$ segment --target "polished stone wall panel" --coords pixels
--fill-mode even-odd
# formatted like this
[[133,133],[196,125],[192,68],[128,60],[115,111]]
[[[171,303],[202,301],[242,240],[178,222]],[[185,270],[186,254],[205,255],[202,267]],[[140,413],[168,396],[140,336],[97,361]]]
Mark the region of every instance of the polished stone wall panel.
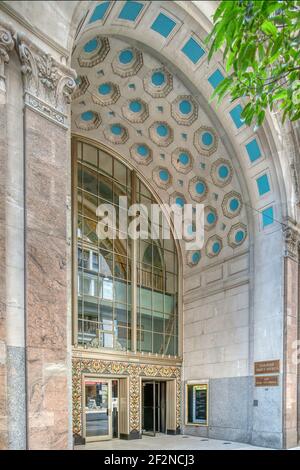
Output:
[[[4,449],[7,448],[8,442],[7,409],[7,371],[6,336],[6,292],[5,269],[0,269],[0,449]],[[5,185],[6,181],[7,138],[6,131],[6,110],[5,97],[4,93],[0,92],[0,170],[0,254],[1,260],[6,260],[5,237],[5,199],[6,189]]]
[[67,337],[67,298],[68,294],[67,273],[67,235],[66,231],[69,164],[68,135],[64,129],[26,108],[25,122],[26,126],[26,290],[27,312],[27,361],[28,403],[28,445],[30,449],[68,449],[68,420],[69,406],[68,402]]
[[26,416],[25,412],[26,404],[26,397],[24,391],[24,378],[25,362],[24,347],[17,347],[7,346],[7,353],[8,380],[9,388],[8,398],[9,420],[9,427],[8,444],[10,450],[17,449],[15,450],[24,449],[26,441]]
[[285,448],[296,446],[298,442],[297,415],[298,405],[297,386],[300,387],[298,373],[298,368],[296,360],[296,351],[298,336],[298,297],[297,293],[299,288],[299,268],[296,260],[286,257],[285,260],[285,325],[284,362],[284,408],[283,413],[285,437]]

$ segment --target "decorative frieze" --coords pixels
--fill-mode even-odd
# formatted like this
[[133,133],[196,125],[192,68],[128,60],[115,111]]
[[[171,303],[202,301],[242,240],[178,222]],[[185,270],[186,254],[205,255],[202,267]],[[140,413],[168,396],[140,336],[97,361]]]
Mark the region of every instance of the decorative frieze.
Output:
[[0,22],[0,91],[6,92],[5,81],[5,69],[4,71],[5,64],[8,64],[9,60],[9,53],[13,50],[15,42],[14,41],[14,32],[11,26],[5,23]]
[[41,114],[57,123],[66,127],[67,125],[68,106],[71,100],[71,95],[76,87],[75,79],[76,75],[75,71],[55,61],[51,55],[44,52],[31,42],[28,38],[23,35],[17,35],[17,47],[19,56],[21,63],[21,70],[23,74],[25,97],[25,104]]

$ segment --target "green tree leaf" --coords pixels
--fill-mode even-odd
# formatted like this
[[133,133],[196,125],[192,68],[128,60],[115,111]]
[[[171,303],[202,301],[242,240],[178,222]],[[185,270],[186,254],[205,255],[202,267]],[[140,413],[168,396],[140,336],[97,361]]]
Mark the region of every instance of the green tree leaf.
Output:
[[294,87],[300,79],[300,0],[238,0],[234,1],[220,0],[213,19],[214,23],[212,31],[209,36],[209,60],[218,50],[222,50],[226,73],[230,73],[230,80],[225,80],[217,87],[212,95],[220,103],[226,94],[230,93],[233,100],[246,96],[249,100],[249,106],[245,107],[243,116],[248,124],[254,122],[259,126],[264,120],[267,109],[282,112],[282,118],[299,119],[299,106],[298,94]]

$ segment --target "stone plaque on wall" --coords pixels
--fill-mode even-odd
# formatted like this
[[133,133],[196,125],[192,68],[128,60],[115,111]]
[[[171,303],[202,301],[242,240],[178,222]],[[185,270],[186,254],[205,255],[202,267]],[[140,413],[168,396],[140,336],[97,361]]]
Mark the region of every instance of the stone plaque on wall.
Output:
[[279,376],[277,375],[275,376],[261,376],[255,377],[255,386],[258,387],[265,387],[278,386],[279,384]]
[[256,362],[254,363],[254,367],[255,375],[262,374],[275,373],[279,373],[280,371],[280,361],[278,360],[272,360],[268,361],[264,361]]

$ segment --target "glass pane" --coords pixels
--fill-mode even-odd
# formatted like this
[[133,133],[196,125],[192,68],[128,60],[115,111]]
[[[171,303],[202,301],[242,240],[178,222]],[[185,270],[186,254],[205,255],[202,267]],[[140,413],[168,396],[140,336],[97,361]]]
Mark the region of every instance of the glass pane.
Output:
[[106,329],[112,330],[113,326],[113,304],[111,301],[101,300],[101,301],[98,306],[99,316],[100,328],[104,330],[108,330]]
[[165,354],[168,355],[175,355],[176,353],[176,342],[177,342],[175,337],[170,335],[166,335],[165,338],[165,346],[164,344]]
[[89,437],[109,435],[109,416],[108,412],[109,402],[109,386],[108,382],[102,382],[87,379],[85,383],[85,407],[86,429],[86,436]]
[[110,300],[113,301],[114,299],[114,287],[113,280],[109,278],[103,278],[102,281],[102,298],[106,300]]
[[165,332],[169,334],[177,334],[177,316],[174,314],[165,314],[164,318],[165,324],[164,329],[165,327]]
[[78,267],[88,269],[89,265],[89,250],[83,250],[80,248],[78,248]]
[[141,351],[148,352],[152,352],[152,332],[141,330],[139,330],[138,333],[138,350]]
[[126,350],[127,348],[127,328],[117,327],[115,331],[115,348],[118,350]]
[[147,188],[141,181],[140,184],[140,193],[145,196],[151,199],[152,199],[152,197],[151,193]]
[[88,218],[83,218],[82,231],[82,239],[87,242],[94,244],[97,244],[98,240],[97,231],[97,225],[95,221],[87,219]]
[[119,302],[121,302],[125,304],[127,303],[127,283],[122,281],[117,281],[116,279],[115,284],[115,300]]
[[114,316],[115,320],[115,324],[118,326],[126,327],[129,326],[127,320],[127,308],[126,304],[116,304],[115,307]]
[[164,295],[160,292],[153,292],[152,303],[153,301],[153,309],[157,311],[163,312],[164,308]]
[[89,301],[84,298],[83,309],[84,317],[86,320],[95,321],[97,322],[98,320],[98,306],[96,301]]
[[140,288],[140,306],[149,309],[151,309],[152,305],[152,292],[150,289]]
[[104,250],[100,250],[99,259],[100,257],[100,273],[104,276],[109,276],[109,277],[113,275],[113,253]]
[[127,177],[127,169],[125,165],[117,160],[114,160],[114,179],[118,181],[121,184],[125,186],[126,186],[127,180],[126,175]]
[[77,208],[78,214],[83,214],[83,199],[82,192],[78,190],[77,199]]
[[99,270],[99,257],[98,253],[94,252],[92,254],[92,264],[91,269],[94,271],[98,272]]
[[104,200],[104,202],[113,202],[113,184],[112,180],[104,177],[100,177],[102,178],[98,181],[98,196]]
[[164,312],[166,313],[170,313],[174,312],[174,311],[176,296],[172,295],[170,295],[166,294],[165,296],[164,294]]
[[131,350],[132,346],[131,335],[131,328],[128,328],[127,331],[128,335],[127,336],[127,350]]
[[163,334],[155,333],[153,335],[153,353],[164,354],[164,336]]
[[[82,161],[78,165],[78,208],[79,212],[77,234],[79,242],[78,255],[78,292],[79,326],[78,341],[90,347],[105,347],[125,350],[131,347],[131,331],[128,327],[131,323],[131,251],[132,241],[123,237],[129,223],[127,211],[118,207],[120,195],[130,196],[131,179],[135,178],[131,171],[121,162],[106,153],[88,144],[80,144]],[[178,326],[177,316],[171,316],[176,313],[177,289],[177,270],[175,246],[173,240],[158,240],[153,242],[149,240],[138,240],[137,286],[138,350],[158,354],[176,354]],[[107,231],[107,221],[101,223],[100,217],[96,215],[99,204],[113,203],[117,216],[121,211],[124,216],[123,224],[117,226],[117,230],[114,238],[110,229],[113,225],[111,220]],[[155,200],[144,184],[136,177],[137,197],[148,209]]]
[[[114,191],[114,204],[119,205],[119,198],[122,197],[126,197],[127,195],[127,190],[126,186],[121,185],[117,183],[114,183],[113,187]],[[128,201],[129,203],[130,205],[130,201]]]
[[112,157],[103,151],[101,150],[99,150],[99,170],[104,173],[110,175],[112,175]]
[[82,167],[82,189],[91,193],[95,195],[97,195],[97,173],[83,166]]
[[84,319],[78,321],[78,340],[79,344],[84,344],[88,347],[98,347],[98,345],[97,322]]
[[116,255],[115,258],[114,271],[114,275],[119,278],[123,279],[127,279],[128,269],[128,262],[127,258],[122,256]]
[[164,333],[164,317],[163,313],[157,312],[153,312],[153,331],[155,332]]
[[203,424],[207,424],[207,384],[201,384],[199,385],[188,385],[187,388],[188,412],[188,422],[190,423]]
[[78,161],[81,161],[82,157],[82,145],[84,145],[80,142],[78,142],[77,149],[77,157]]
[[83,203],[82,201],[84,215],[89,218],[96,220],[98,220],[96,213],[98,205],[98,199],[95,195],[85,192],[82,193],[83,197]]
[[91,146],[86,144],[83,144],[83,153],[82,157],[83,161],[95,167],[99,166],[98,165],[97,156],[97,148]]
[[99,335],[99,347],[106,348],[113,348],[113,334],[102,332],[100,332]]
[[140,319],[140,328],[143,330],[147,330],[152,331],[152,314],[151,310],[141,310],[139,315],[138,315]]

